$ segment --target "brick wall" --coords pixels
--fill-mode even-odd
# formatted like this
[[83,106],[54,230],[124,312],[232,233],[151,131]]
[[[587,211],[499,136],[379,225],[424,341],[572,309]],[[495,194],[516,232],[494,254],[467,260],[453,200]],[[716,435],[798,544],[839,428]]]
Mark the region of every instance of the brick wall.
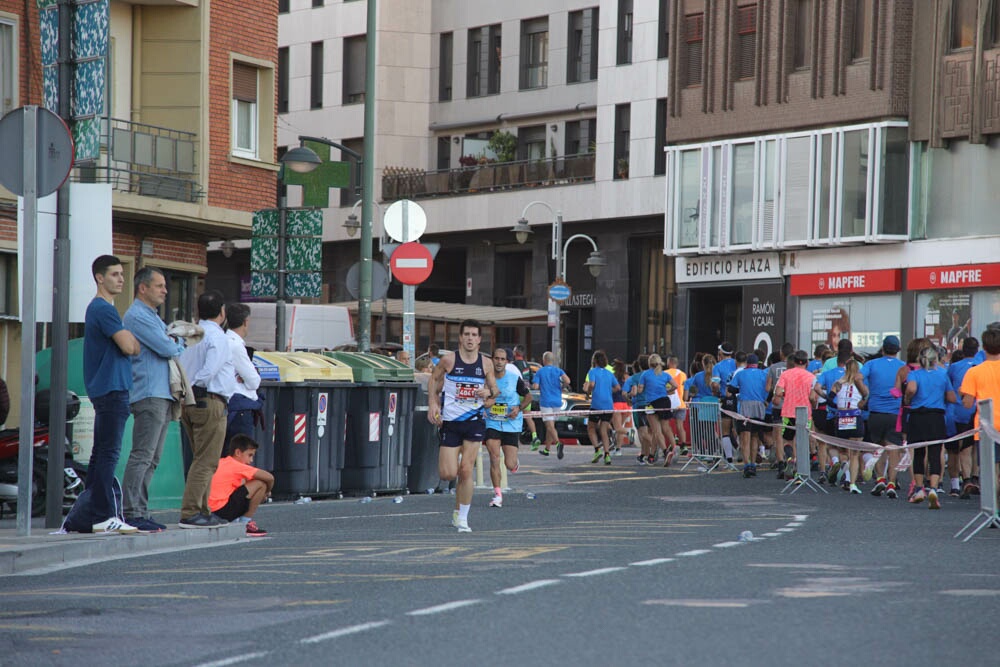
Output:
[[207,266],[207,250],[205,244],[201,242],[188,242],[167,238],[144,236],[134,233],[113,231],[113,253],[119,257],[140,259],[143,239],[153,242],[153,254],[144,258],[146,260],[159,260],[203,266]]
[[[0,0],[0,11],[15,15],[20,18],[16,37],[19,51],[19,106],[30,104],[41,104],[42,98],[41,50],[38,29],[38,12],[36,2],[25,2],[21,0]],[[29,18],[25,20],[24,13],[26,7],[29,13]]]

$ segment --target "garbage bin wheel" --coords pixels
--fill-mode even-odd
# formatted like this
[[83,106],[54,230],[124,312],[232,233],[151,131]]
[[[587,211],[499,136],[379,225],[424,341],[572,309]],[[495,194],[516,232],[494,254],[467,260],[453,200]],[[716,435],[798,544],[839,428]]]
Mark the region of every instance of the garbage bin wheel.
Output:
[[344,494],[342,492],[338,492],[336,497],[338,498],[336,499],[342,499],[344,498]]
[[407,488],[402,491],[403,495],[410,495],[410,490]]

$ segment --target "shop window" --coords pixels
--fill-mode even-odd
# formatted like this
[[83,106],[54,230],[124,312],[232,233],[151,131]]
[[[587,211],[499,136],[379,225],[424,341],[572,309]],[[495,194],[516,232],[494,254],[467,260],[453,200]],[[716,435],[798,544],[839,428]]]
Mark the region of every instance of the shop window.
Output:
[[617,61],[617,65],[629,64],[632,62],[633,54],[633,0],[618,0],[618,15],[617,38],[618,36]]
[[343,49],[343,71],[342,104],[346,105],[363,103],[365,99],[366,43],[366,35],[345,38]]
[[568,48],[567,81],[571,83],[597,80],[599,19],[599,8],[593,8],[570,12],[568,24]]
[[952,51],[964,50],[972,48],[974,44],[977,26],[977,18],[978,0],[952,0],[951,7],[951,30],[950,47]]
[[852,42],[852,60],[857,61],[870,59],[871,55],[873,0],[855,0],[854,7]]
[[756,43],[757,33],[756,29],[757,13],[757,5],[752,5],[737,8],[736,19],[735,68],[736,79],[751,79],[755,76]]
[[794,22],[795,32],[792,37],[793,43],[793,68],[798,69],[807,69],[811,67],[813,55],[813,27],[815,0],[798,0],[794,6]]
[[438,101],[448,101],[452,99],[452,75],[453,67],[452,63],[453,55],[453,33],[449,32],[440,35],[439,46],[439,82]]
[[687,15],[684,20],[684,36],[685,40],[684,57],[684,85],[689,87],[702,85],[702,61],[704,18],[703,14]]
[[979,338],[983,329],[996,318],[996,313],[1000,312],[1000,289],[970,289],[961,291],[941,291],[918,293],[917,299],[915,335],[929,338],[936,344],[946,349],[949,353],[961,348],[965,338],[971,337]]
[[[876,354],[881,347],[883,338],[888,335],[899,335],[901,318],[901,296],[896,294],[858,296],[850,295],[822,298],[801,298],[799,305],[799,348],[811,351],[817,344],[826,343],[835,349],[840,339],[851,339],[856,353],[867,355]],[[836,271],[836,267],[832,265],[831,270]]]
[[521,21],[521,53],[520,86],[521,90],[547,87],[548,49],[548,17]]

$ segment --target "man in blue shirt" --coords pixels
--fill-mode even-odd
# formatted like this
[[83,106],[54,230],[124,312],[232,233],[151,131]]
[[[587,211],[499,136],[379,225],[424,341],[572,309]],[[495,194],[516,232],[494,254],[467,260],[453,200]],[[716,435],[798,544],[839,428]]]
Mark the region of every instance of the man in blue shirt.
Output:
[[129,391],[132,387],[131,364],[128,357],[139,354],[140,346],[133,334],[126,330],[114,305],[114,297],[122,292],[124,285],[124,270],[119,258],[109,255],[101,255],[92,263],[92,274],[97,285],[97,294],[86,309],[84,341],[84,380],[88,396],[94,407],[94,424],[93,447],[87,473],[87,488],[90,492],[89,512],[92,517],[92,531],[96,533],[135,533],[138,529],[118,517],[119,511],[113,489],[115,469],[120,455],[124,427],[129,415]]
[[547,457],[550,453],[550,444],[557,444],[557,458],[562,459],[564,455],[563,446],[559,440],[555,425],[555,413],[561,410],[563,404],[562,395],[563,388],[570,386],[570,379],[562,369],[555,365],[556,361],[555,356],[551,351],[546,351],[542,356],[543,367],[536,372],[534,377],[533,388],[540,391],[539,404],[546,430],[544,448],[538,452]]
[[501,509],[503,500],[502,495],[500,459],[502,451],[505,467],[513,474],[519,468],[518,451],[519,438],[523,428],[523,417],[522,412],[530,407],[532,397],[517,367],[509,363],[509,355],[506,349],[498,348],[493,351],[494,375],[499,393],[491,407],[485,411],[485,443],[490,456],[490,475],[494,490],[494,496],[489,505]]
[[600,454],[599,446],[603,447],[604,461],[605,465],[611,465],[610,446],[610,429],[614,407],[613,392],[620,390],[620,386],[612,372],[607,370],[607,356],[603,351],[597,350],[592,357],[592,367],[588,374],[589,379],[584,386],[584,391],[591,396],[591,410],[600,411],[599,414],[592,414],[588,420],[588,434],[592,443],[595,443],[595,453],[592,463],[598,462]]
[[[867,441],[885,446],[902,444],[902,435],[896,428],[901,402],[901,395],[895,389],[897,372],[906,364],[896,357],[900,349],[900,339],[894,335],[884,337],[882,348],[882,356],[871,360],[861,368],[862,379],[869,390],[868,404]],[[884,492],[889,499],[897,499],[896,469],[900,456],[899,450],[886,450],[875,464],[877,478],[871,494],[878,497]]]
[[148,508],[148,494],[150,483],[160,459],[174,404],[169,385],[169,360],[183,352],[183,346],[166,334],[165,324],[156,311],[164,303],[167,293],[166,281],[162,272],[155,268],[145,267],[136,272],[135,280],[135,300],[124,316],[124,325],[140,343],[140,354],[131,358],[132,384],[129,400],[133,416],[132,447],[125,469],[123,480],[123,504],[126,521],[143,532],[161,532],[167,527],[152,520]]
[[[718,346],[719,360],[714,369],[714,376],[719,377],[720,396],[723,410],[735,411],[737,406],[735,401],[729,399],[727,388],[732,377],[737,369],[737,363],[733,357],[736,349],[728,342],[724,342]],[[722,445],[728,459],[732,457],[733,445],[733,419],[725,414],[720,413],[720,426],[722,438]]]
[[[974,435],[969,435],[961,440],[945,443],[947,453],[947,467],[950,479],[950,496],[968,498],[978,490],[978,478],[974,478],[976,461],[973,455],[975,442]],[[963,339],[962,346],[962,359],[952,363],[947,367],[947,375],[954,388],[960,388],[968,370],[975,365],[974,359],[980,348],[978,339],[970,336]],[[950,422],[954,424],[955,435],[974,430],[976,407],[966,408],[961,401],[947,404],[946,411]]]
[[[738,396],[738,412],[745,417],[763,423],[767,399],[766,383],[767,379],[767,371],[759,367],[759,357],[755,354],[748,354],[746,361],[746,367],[732,377],[729,385]],[[755,453],[760,445],[762,435],[768,427],[737,420],[736,429],[739,435],[741,449],[744,462],[743,473],[744,477],[756,476]],[[781,479],[784,475],[784,461],[779,467]]]

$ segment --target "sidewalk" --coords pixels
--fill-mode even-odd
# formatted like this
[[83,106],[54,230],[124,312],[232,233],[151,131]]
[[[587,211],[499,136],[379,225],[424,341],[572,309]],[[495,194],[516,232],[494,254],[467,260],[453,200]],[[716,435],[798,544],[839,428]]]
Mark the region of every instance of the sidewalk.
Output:
[[51,535],[52,529],[44,528],[44,518],[32,519],[31,536],[23,537],[17,535],[15,518],[5,518],[0,523],[0,575],[41,573],[48,569],[156,552],[192,548],[219,543],[233,543],[245,537],[245,524],[233,524],[214,529],[181,529],[176,527],[176,523],[170,524],[165,532],[153,534],[120,535],[64,534]]

